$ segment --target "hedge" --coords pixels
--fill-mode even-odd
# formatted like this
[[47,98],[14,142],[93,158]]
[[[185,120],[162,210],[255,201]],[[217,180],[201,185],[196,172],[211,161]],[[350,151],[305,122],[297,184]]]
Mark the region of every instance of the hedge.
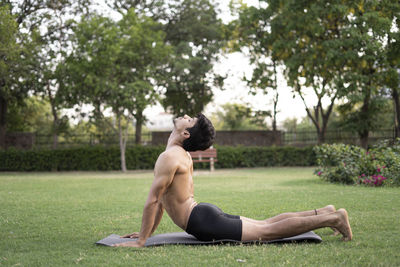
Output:
[[[67,148],[52,150],[48,149],[44,150],[22,150],[10,149],[0,151],[0,171],[90,171],[120,170],[120,154],[119,147],[89,146],[90,147]],[[312,166],[316,164],[315,155],[312,147],[301,148],[291,147],[240,147],[216,146],[218,153],[218,161],[215,165],[216,168],[261,167],[270,166]],[[135,146],[126,148],[126,162],[128,170],[147,169],[152,169],[158,156],[165,148],[165,146]],[[208,163],[196,163],[194,168],[208,168]]]

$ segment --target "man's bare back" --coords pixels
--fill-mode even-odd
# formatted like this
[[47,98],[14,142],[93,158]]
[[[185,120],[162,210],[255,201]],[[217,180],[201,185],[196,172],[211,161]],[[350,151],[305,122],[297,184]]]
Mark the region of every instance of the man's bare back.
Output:
[[153,234],[161,220],[164,208],[175,224],[184,230],[201,240],[224,239],[232,239],[240,241],[257,240],[270,240],[292,236],[323,227],[331,227],[335,232],[343,235],[343,240],[347,241],[352,239],[352,233],[348,218],[347,211],[343,209],[336,210],[332,204],[322,208],[306,211],[285,213],[263,220],[256,220],[240,216],[226,214],[214,205],[206,203],[197,204],[194,199],[193,172],[193,164],[190,154],[185,151],[204,150],[212,144],[215,134],[212,123],[200,113],[199,118],[192,118],[186,115],[174,120],[174,128],[169,138],[166,150],[157,159],[154,171],[154,179],[143,210],[142,225],[139,233],[128,234],[122,237],[138,238],[137,240],[118,244],[115,246],[143,247],[148,237]]

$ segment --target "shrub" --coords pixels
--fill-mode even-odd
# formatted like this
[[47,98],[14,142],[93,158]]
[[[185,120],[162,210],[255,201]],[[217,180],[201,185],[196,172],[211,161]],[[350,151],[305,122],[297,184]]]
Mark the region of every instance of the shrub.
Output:
[[356,146],[351,145],[337,144],[329,145],[325,144],[314,148],[318,167],[314,172],[323,179],[332,182],[348,184],[362,184],[371,186],[392,185],[400,185],[400,140],[397,140],[394,145],[390,145],[386,142],[380,143],[373,147],[368,151]]
[[[65,148],[53,150],[48,149],[40,150],[21,150],[11,149],[4,151],[0,151],[0,171],[67,171],[80,170],[87,171],[89,170],[94,171],[121,170],[120,157],[120,152],[119,147],[89,146],[90,147],[69,148]],[[137,169],[150,169],[154,167],[154,164],[158,156],[165,148],[161,146],[134,146],[126,148],[126,156],[127,168],[132,170]]]
[[387,184],[393,185],[400,186],[400,138],[399,138],[393,142],[385,141],[379,143],[372,148],[371,152],[375,159],[380,163],[379,168],[379,174],[387,178],[385,182]]
[[[120,170],[120,154],[119,147],[115,146],[110,147],[100,146],[88,146],[90,147],[67,148],[52,150],[48,149],[40,150],[21,150],[11,149],[4,151],[0,151],[0,171],[60,171],[85,170],[97,171]],[[215,164],[216,168],[264,167],[271,166],[311,166],[315,165],[315,156],[312,147],[301,148],[291,147],[246,147],[216,146],[218,155],[218,160]],[[152,169],[158,156],[165,148],[165,146],[134,146],[126,148],[126,161],[128,170],[143,169]],[[209,163],[195,163],[195,168],[209,168]]]
[[215,166],[218,168],[229,168],[252,167],[286,166],[315,166],[315,155],[312,147],[299,148],[295,147],[249,147],[239,146],[235,147],[229,146],[216,146],[218,156],[218,160]]

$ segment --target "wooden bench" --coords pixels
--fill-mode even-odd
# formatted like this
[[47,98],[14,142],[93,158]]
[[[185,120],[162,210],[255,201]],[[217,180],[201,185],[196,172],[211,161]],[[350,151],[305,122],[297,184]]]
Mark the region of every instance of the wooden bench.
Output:
[[214,148],[210,148],[208,149],[203,151],[199,150],[200,151],[195,151],[189,152],[192,158],[193,162],[210,162],[210,171],[214,171],[215,170],[214,166],[214,162],[218,161],[217,160],[217,150]]

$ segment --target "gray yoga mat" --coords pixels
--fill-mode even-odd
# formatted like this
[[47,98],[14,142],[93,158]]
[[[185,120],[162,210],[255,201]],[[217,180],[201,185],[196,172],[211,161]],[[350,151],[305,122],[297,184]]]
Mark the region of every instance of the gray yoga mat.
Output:
[[[201,241],[197,239],[193,236],[184,232],[179,232],[160,234],[148,238],[145,244],[146,247],[152,246],[169,245],[210,245],[227,244],[225,243],[234,244],[275,244],[280,243],[303,242],[309,242],[318,243],[322,242],[321,237],[311,231],[306,233],[299,235],[287,238],[280,239],[269,241],[246,241],[244,242],[226,239],[221,240],[207,241]],[[112,246],[112,245],[129,241],[133,241],[136,239],[124,238],[120,238],[120,235],[112,234],[107,237],[95,243],[99,245]]]

